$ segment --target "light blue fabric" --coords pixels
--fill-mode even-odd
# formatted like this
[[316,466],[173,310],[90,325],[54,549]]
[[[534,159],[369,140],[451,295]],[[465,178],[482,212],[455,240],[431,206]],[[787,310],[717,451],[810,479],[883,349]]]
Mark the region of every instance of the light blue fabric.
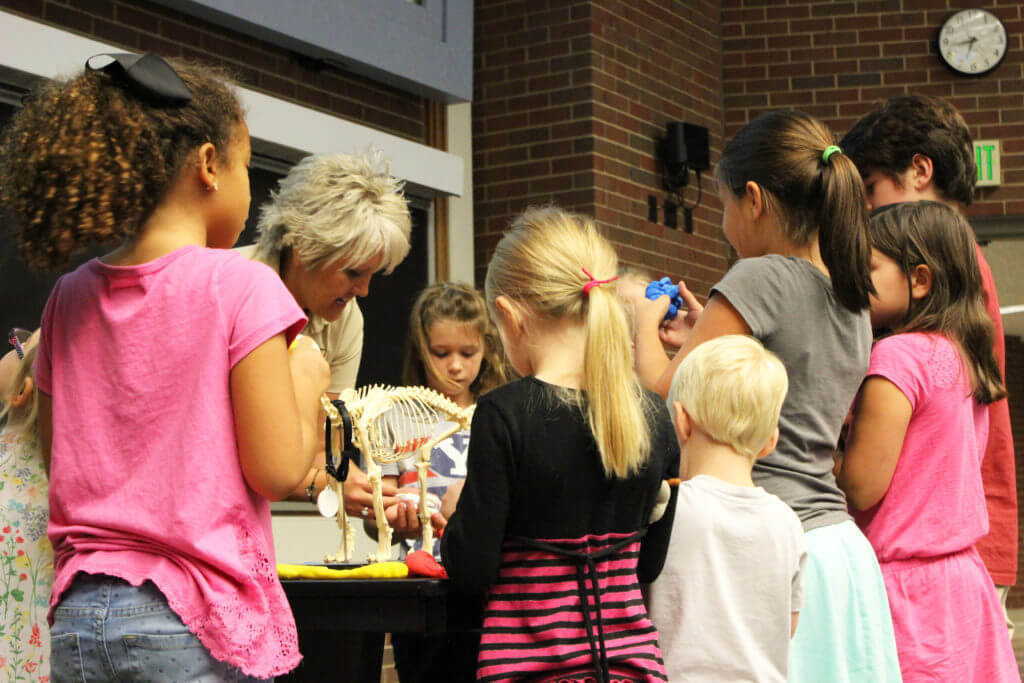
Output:
[[790,650],[788,683],[899,683],[902,679],[899,666],[890,610],[884,584],[876,557],[868,541],[851,520],[814,529],[805,534],[808,556],[804,571],[804,605]]
[[54,682],[132,681],[136,683],[173,681],[251,683],[272,679],[258,679],[247,676],[235,667],[216,660],[169,607],[165,598],[150,581],[137,588],[120,579],[104,575],[79,574],[64,595],[54,613],[54,622],[51,632],[51,675]]

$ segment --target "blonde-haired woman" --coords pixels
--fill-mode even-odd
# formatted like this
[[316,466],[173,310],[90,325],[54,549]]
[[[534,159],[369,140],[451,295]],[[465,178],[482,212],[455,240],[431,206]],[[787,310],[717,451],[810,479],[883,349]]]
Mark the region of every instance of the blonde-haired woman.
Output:
[[[563,677],[647,681],[666,680],[656,635],[644,607],[638,582],[651,582],[660,572],[667,548],[675,497],[661,520],[648,528],[662,480],[678,475],[679,450],[664,402],[640,387],[633,372],[629,332],[623,307],[615,291],[616,253],[588,218],[552,208],[526,210],[499,243],[486,276],[486,298],[510,362],[523,379],[496,388],[478,399],[469,449],[465,485],[442,540],[442,555],[454,586],[473,591],[488,591],[477,673],[479,680],[558,680]],[[551,621],[560,622],[556,639],[551,639]]]
[[[338,154],[308,156],[293,167],[261,210],[258,242],[240,251],[274,269],[310,320],[302,332],[317,342],[327,358],[331,373],[328,394],[336,398],[342,390],[355,386],[363,345],[363,316],[355,298],[368,295],[371,277],[378,272],[389,274],[404,260],[410,249],[411,219],[401,182],[391,176],[380,152],[357,156]],[[346,507],[349,514],[372,518],[373,510],[369,484],[362,472],[354,467],[346,483]],[[327,477],[322,464],[314,467],[292,496],[312,499],[327,484]]]

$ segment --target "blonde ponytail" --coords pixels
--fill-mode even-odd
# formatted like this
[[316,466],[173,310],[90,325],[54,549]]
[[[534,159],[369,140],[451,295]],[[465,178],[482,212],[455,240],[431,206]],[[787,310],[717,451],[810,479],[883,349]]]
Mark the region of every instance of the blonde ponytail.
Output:
[[[602,466],[607,476],[625,478],[639,471],[646,463],[651,450],[643,392],[634,372],[629,330],[624,310],[612,283],[584,288],[592,279],[584,270],[598,280],[613,279],[618,267],[616,254],[610,243],[599,234],[590,218],[551,207],[528,209],[514,221],[509,232],[500,241],[489,265],[485,283],[486,298],[493,315],[495,298],[503,296],[523,306],[533,315],[550,320],[574,319],[584,326],[586,335],[581,389],[586,400],[581,403],[601,456]],[[583,397],[566,393],[561,398],[575,404]]]
[[647,460],[650,444],[642,390],[633,370],[632,353],[627,322],[622,305],[611,287],[601,286],[590,290],[586,307],[586,334],[582,388],[588,399],[587,418],[601,454],[603,468],[607,476],[624,478],[636,473]]

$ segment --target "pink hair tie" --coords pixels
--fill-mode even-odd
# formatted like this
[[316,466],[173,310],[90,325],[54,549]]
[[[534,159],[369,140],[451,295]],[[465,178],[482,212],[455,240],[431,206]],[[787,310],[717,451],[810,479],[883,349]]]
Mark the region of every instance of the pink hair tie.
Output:
[[618,279],[618,276],[603,280],[598,280],[594,278],[594,276],[589,273],[586,268],[582,268],[582,270],[590,279],[590,281],[583,285],[583,294],[585,297],[589,297],[589,293],[591,289],[600,285],[603,284],[612,282]]

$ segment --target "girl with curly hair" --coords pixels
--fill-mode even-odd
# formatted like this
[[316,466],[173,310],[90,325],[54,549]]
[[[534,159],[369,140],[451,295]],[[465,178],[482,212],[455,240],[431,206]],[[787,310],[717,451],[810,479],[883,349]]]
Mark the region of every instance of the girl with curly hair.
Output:
[[15,213],[17,239],[26,262],[37,268],[62,268],[76,250],[92,242],[118,242],[116,249],[60,278],[46,304],[35,366],[42,454],[49,464],[51,516],[48,533],[53,544],[55,576],[50,605],[53,680],[158,679],[266,679],[293,669],[300,659],[294,620],[275,571],[268,502],[286,496],[308,472],[315,451],[318,396],[327,388],[328,366],[311,342],[293,342],[307,320],[273,270],[227,250],[242,231],[249,207],[249,135],[237,97],[221,77],[200,66],[166,62],[155,55],[108,55],[113,61],[65,81],[46,84],[15,117],[1,144],[0,201]]

